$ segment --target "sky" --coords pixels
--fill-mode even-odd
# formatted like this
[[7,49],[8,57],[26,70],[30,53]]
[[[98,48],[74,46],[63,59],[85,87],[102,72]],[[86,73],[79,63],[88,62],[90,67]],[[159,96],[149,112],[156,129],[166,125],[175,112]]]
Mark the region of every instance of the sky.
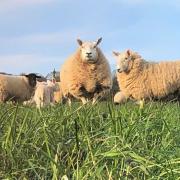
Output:
[[59,70],[64,61],[75,51],[78,46],[76,39],[79,38],[84,41],[94,41],[101,37],[103,38],[100,47],[110,63],[112,71],[115,67],[116,62],[112,54],[112,50],[121,52],[127,49],[131,49],[139,53],[143,58],[151,61],[174,60],[180,59],[180,0],[93,0],[0,0],[0,72],[5,72],[15,74],[35,72],[45,75],[54,69]]

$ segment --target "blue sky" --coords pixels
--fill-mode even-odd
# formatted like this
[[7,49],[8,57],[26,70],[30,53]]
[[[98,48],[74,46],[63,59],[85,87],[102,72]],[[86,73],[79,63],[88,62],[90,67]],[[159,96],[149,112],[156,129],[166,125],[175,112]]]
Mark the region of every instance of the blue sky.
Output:
[[77,37],[83,40],[95,40],[100,37],[104,38],[100,46],[110,63],[113,70],[115,67],[115,61],[112,55],[112,50],[122,51],[126,49],[132,49],[140,53],[144,59],[155,61],[166,60],[173,60],[180,59],[180,0],[173,0],[169,1],[161,0],[74,0],[0,0],[0,71],[16,74],[23,72],[38,72],[45,75],[54,69],[58,70],[68,56],[74,52],[78,45],[76,41]]

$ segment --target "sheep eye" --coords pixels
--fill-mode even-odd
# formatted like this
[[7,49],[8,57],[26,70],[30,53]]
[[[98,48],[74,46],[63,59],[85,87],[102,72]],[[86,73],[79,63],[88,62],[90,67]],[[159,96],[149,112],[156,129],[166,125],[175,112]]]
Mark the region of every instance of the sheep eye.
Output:
[[128,60],[127,56],[125,59],[126,60]]

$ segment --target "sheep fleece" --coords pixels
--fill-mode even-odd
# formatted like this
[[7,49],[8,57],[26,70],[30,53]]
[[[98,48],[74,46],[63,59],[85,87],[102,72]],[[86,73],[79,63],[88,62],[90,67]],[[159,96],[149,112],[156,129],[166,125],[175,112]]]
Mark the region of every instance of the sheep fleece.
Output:
[[52,91],[51,89],[53,88],[48,87],[46,83],[42,82],[38,83],[37,85],[33,99],[35,102],[37,107],[39,108],[47,105],[51,103],[52,99],[51,101],[51,98],[53,92],[50,91]]
[[130,63],[131,70],[127,73],[124,72],[120,73],[117,72],[117,75],[119,86],[121,90],[126,97],[131,97],[137,100],[144,99],[150,99],[154,97],[157,98],[161,98],[180,89],[180,61],[169,62],[151,63],[146,61],[142,59],[136,59]]
[[66,96],[70,94],[77,98],[81,96],[81,94],[80,89],[83,85],[87,92],[94,93],[96,86],[97,83],[101,84],[102,86],[111,87],[111,74],[110,67],[107,60],[106,59],[99,48],[97,48],[98,56],[98,61],[94,64],[89,64],[81,60],[80,49],[78,49],[76,53],[67,60],[62,67],[60,71],[61,85],[62,91],[64,96]]
[[57,85],[58,83],[59,89],[59,90],[54,92],[54,99],[56,103],[58,103],[62,101],[63,99],[63,97],[61,87],[61,83],[60,82],[56,82]]
[[20,76],[4,75],[0,75],[0,101],[3,102],[11,98],[15,98],[19,100],[20,101],[29,100],[33,92],[33,88],[31,88],[28,82],[28,79],[24,76]]

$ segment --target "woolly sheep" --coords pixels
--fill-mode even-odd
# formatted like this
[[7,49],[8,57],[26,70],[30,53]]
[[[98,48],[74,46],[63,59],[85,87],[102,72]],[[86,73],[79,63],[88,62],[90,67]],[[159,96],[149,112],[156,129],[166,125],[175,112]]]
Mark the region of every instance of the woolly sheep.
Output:
[[93,105],[97,100],[97,99],[103,96],[105,92],[109,91],[112,85],[112,83],[110,67],[107,60],[100,49],[96,46],[101,42],[102,38],[101,38],[94,42],[83,42],[79,39],[77,40],[80,46],[75,53],[75,54],[68,58],[63,65],[60,71],[61,87],[63,95],[66,99],[67,97],[70,104],[71,102],[71,97],[74,97],[81,100],[83,104],[87,104],[88,100],[93,100]]
[[12,100],[16,102],[22,102],[26,100],[30,99],[34,91],[34,89],[36,85],[36,78],[38,78],[40,77],[33,73],[31,73],[27,75],[18,76],[2,74],[0,74],[0,102],[5,102],[9,100]]
[[117,76],[119,85],[121,90],[117,96],[121,97],[120,98],[119,103],[124,101],[129,98],[131,98],[135,100],[158,99],[164,98],[170,94],[179,93],[180,87],[180,61],[168,62],[152,63],[148,62],[141,58],[139,54],[131,50],[126,51],[121,53],[117,52],[112,52],[117,60]]
[[56,82],[56,84],[59,88],[59,90],[54,92],[54,99],[56,103],[62,102],[63,101],[63,97],[61,87],[61,83],[60,82]]
[[55,104],[54,96],[54,92],[59,90],[59,87],[54,83],[50,81],[46,81],[48,82],[37,82],[37,83],[34,95],[32,99],[28,102],[24,103],[27,104],[35,104],[37,108],[40,108],[48,105],[52,105]]

